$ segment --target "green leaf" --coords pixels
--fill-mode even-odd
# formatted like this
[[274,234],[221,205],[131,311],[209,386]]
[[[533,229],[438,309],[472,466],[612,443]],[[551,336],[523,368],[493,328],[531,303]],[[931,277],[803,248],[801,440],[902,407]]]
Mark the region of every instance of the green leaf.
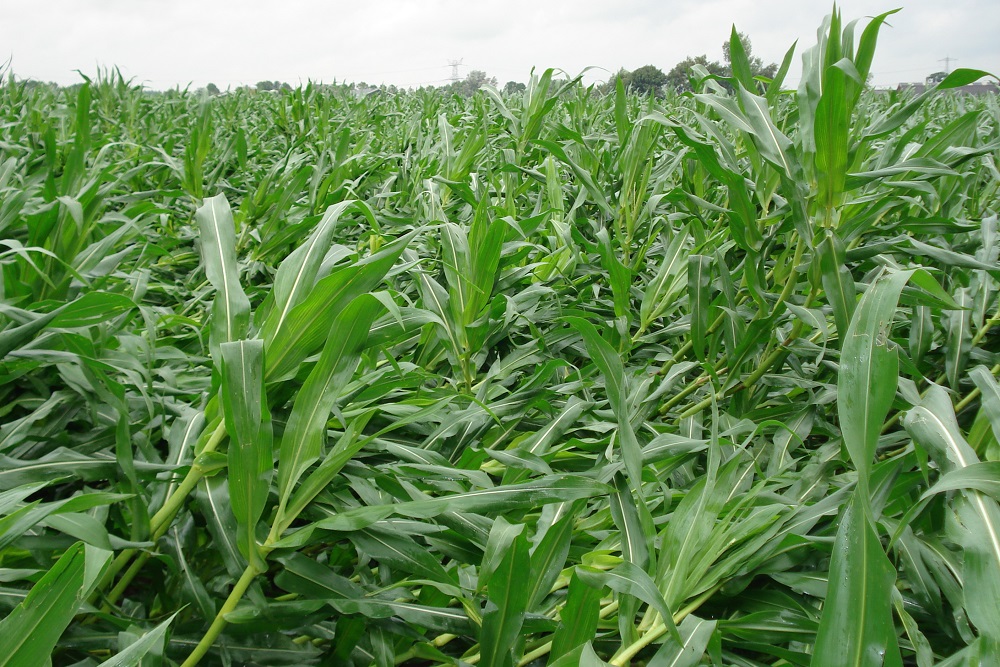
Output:
[[588,585],[599,587],[605,586],[619,593],[633,596],[644,602],[659,613],[661,621],[665,624],[671,634],[678,642],[682,641],[673,619],[673,615],[668,608],[663,596],[650,576],[645,572],[632,563],[624,562],[612,570],[608,571],[603,571],[583,566],[577,567],[577,575]]
[[994,437],[1000,440],[1000,385],[986,366],[978,366],[969,372],[969,375],[982,394],[982,406],[981,410],[989,420]]
[[864,509],[867,500],[859,486],[841,516],[833,551],[826,599],[813,652],[810,667],[881,667],[902,665],[891,610],[892,590],[895,579],[895,569],[886,556]]
[[574,570],[570,580],[565,604],[560,613],[560,624],[554,634],[550,656],[552,661],[558,660],[572,651],[595,638],[599,621],[600,603],[603,593],[602,588],[593,587],[584,582]]
[[[329,332],[329,336],[320,357],[296,398],[280,445],[278,475],[278,490],[281,507],[284,508],[299,478],[320,455],[324,442],[330,413],[340,392],[356,371],[372,323],[384,306],[372,295],[363,295],[354,299],[338,314]],[[279,510],[278,523],[284,521],[283,512]]]
[[463,635],[471,634],[471,624],[465,613],[461,609],[435,607],[402,601],[362,598],[356,599],[328,599],[328,604],[340,613],[346,615],[361,615],[369,619],[381,619],[397,616],[407,623],[419,628],[424,628],[439,633],[448,633]]
[[600,370],[604,378],[607,395],[618,422],[618,437],[624,463],[633,488],[641,494],[641,449],[631,422],[628,403],[629,387],[620,355],[600,335],[592,324],[580,318],[574,317],[563,318],[580,333],[584,340],[592,360]]
[[102,322],[106,322],[137,307],[135,303],[127,297],[120,294],[104,292],[89,292],[58,310],[56,317],[50,322],[50,326],[56,328],[71,328],[91,326]]
[[228,476],[231,508],[237,520],[240,534],[238,544],[242,553],[255,567],[264,568],[258,553],[255,530],[265,507],[273,471],[273,438],[264,382],[264,347],[262,339],[225,343],[220,346],[222,366],[222,379],[221,394],[226,426],[230,439],[228,454]]
[[932,383],[919,404],[907,411],[902,424],[918,444],[929,452],[941,470],[946,473],[965,468],[979,461],[978,457],[962,435],[955,416],[950,397],[942,387]]
[[838,412],[845,445],[859,474],[859,485],[866,496],[871,467],[880,432],[895,395],[898,378],[898,354],[890,340],[893,318],[900,294],[912,271],[883,273],[867,290],[854,314],[842,345],[841,364],[838,379]]
[[746,53],[744,46],[735,25],[732,28],[729,43],[729,54],[732,73],[738,82],[747,90],[752,91],[756,88],[749,60]]
[[792,141],[776,127],[771,117],[766,99],[750,92],[754,85],[739,88],[740,102],[745,114],[745,118],[752,129],[752,134],[756,139],[755,143],[763,157],[775,166],[783,177],[794,178],[799,171],[792,161]]
[[913,306],[909,337],[909,353],[912,360],[917,366],[931,350],[934,331],[930,308],[926,306]]
[[265,321],[261,331],[261,337],[267,341],[273,340],[277,332],[283,328],[293,308],[300,304],[313,288],[323,260],[330,247],[332,239],[341,218],[345,212],[352,208],[368,209],[365,205],[352,200],[346,200],[329,207],[304,244],[288,255],[280,264],[274,278],[273,288],[274,312]]
[[570,550],[575,530],[577,510],[575,505],[568,504],[556,505],[556,513],[562,514],[548,529],[531,553],[530,568],[528,577],[529,591],[528,611],[537,611],[549,593],[553,585],[560,575]]
[[490,302],[497,279],[504,242],[507,234],[508,226],[504,220],[499,219],[489,220],[489,212],[488,199],[484,198],[478,206],[468,236],[470,248],[471,272],[471,292],[465,313],[466,322],[471,323],[479,317],[484,307]]
[[211,336],[213,356],[217,358],[219,344],[244,339],[249,325],[250,303],[240,283],[237,264],[235,226],[231,210],[225,195],[220,194],[206,200],[197,210],[195,216],[200,231],[202,259],[208,279],[217,292],[213,305]]
[[717,625],[717,621],[708,621],[689,614],[677,628],[681,637],[680,643],[669,637],[648,663],[648,667],[693,667],[700,663],[715,630]]
[[599,251],[601,259],[601,265],[604,270],[612,291],[615,316],[620,317],[626,316],[629,312],[631,279],[631,272],[619,259],[611,245],[610,237],[606,229],[602,229],[597,233]]
[[[1000,616],[997,612],[995,602],[1000,593],[1000,508],[996,500],[970,488],[954,500],[954,511],[958,521],[958,541],[963,549],[965,564],[965,579],[963,588],[966,610],[971,621],[992,641],[1000,641]],[[968,470],[980,462],[977,456],[961,434],[950,399],[944,389],[932,384],[920,404],[908,411],[904,419],[904,426],[918,444],[929,452],[941,470],[947,474]]]
[[996,500],[1000,501],[1000,462],[991,461],[972,463],[965,467],[953,469],[941,476],[939,480],[930,488],[922,494],[922,499],[927,498],[942,492],[958,490],[975,490],[986,494]]
[[470,309],[470,294],[473,288],[470,282],[470,251],[468,239],[464,229],[453,223],[446,223],[441,226],[442,261],[449,291],[450,320],[455,331],[462,330],[472,321],[466,319],[466,314]]
[[837,329],[842,341],[845,340],[856,305],[856,293],[853,277],[845,265],[844,245],[834,231],[829,229],[816,236],[819,243],[817,250],[823,288],[829,302],[833,309]]
[[487,602],[480,639],[481,664],[485,667],[513,667],[516,663],[515,650],[528,603],[529,589],[523,585],[522,577],[529,567],[528,546],[526,536],[522,533],[516,537],[490,579],[487,595]]
[[641,324],[645,327],[660,316],[672,305],[676,293],[680,288],[679,284],[684,267],[684,253],[688,236],[686,228],[674,234],[666,248],[662,261],[653,280],[648,283],[640,305],[640,314]]
[[946,76],[937,86],[938,89],[947,89],[965,86],[974,82],[982,78],[991,77],[997,80],[997,76],[986,71],[966,68],[958,68]]
[[550,662],[548,667],[608,667],[609,663],[607,663],[600,658],[595,651],[590,641],[587,642],[572,649],[557,660]]
[[[352,265],[335,270],[328,276],[318,281],[301,302],[288,313],[280,329],[275,328],[273,339],[264,338],[267,352],[266,381],[271,382],[287,378],[294,374],[302,361],[316,352],[327,342],[335,321],[355,298],[372,290],[379,284],[398,259],[417,232],[413,231],[389,244],[377,252]],[[278,317],[275,310],[269,317]]]
[[963,376],[972,346],[971,313],[970,308],[973,303],[967,288],[959,288],[956,292],[956,299],[961,309],[952,311],[947,317],[948,322],[945,343],[945,372],[950,387],[957,390],[960,381]]
[[[563,409],[543,428],[529,436],[519,444],[518,449],[532,456],[543,457],[548,453],[551,446],[562,438],[573,426],[578,419],[588,410],[593,407],[592,403],[582,400],[575,396],[571,396],[567,401]],[[504,475],[503,481],[504,485],[520,483],[529,474],[524,470],[512,470],[508,468]]]
[[[276,534],[283,532],[299,515],[319,493],[325,489],[354,455],[358,453],[370,438],[360,439],[360,433],[374,413],[374,409],[363,413],[353,420],[343,435],[327,454],[323,461],[297,487],[285,509],[283,521],[277,526]],[[434,405],[417,414],[427,414],[433,412]],[[407,420],[401,420],[396,424],[404,425]]]
[[407,573],[439,582],[451,582],[452,578],[445,570],[437,558],[425,548],[406,536],[375,528],[369,528],[350,535],[350,539],[358,549],[382,563]]
[[0,667],[34,667],[50,664],[50,656],[57,642],[98,579],[110,556],[109,552],[89,549],[79,542],[69,548],[33,587],[22,603],[0,622]]
[[644,571],[648,571],[652,541],[652,535],[648,535],[644,529],[636,503],[629,488],[622,478],[620,474],[616,474],[614,480],[615,489],[610,498],[610,508],[612,516],[621,536],[622,557],[627,562],[632,563]]
[[711,312],[711,300],[709,290],[711,278],[711,270],[712,258],[701,255],[690,255],[688,259],[688,308],[691,320],[690,340],[695,354],[703,363],[706,359],[706,351],[708,344],[708,328]]
[[[527,483],[454,494],[426,500],[363,507],[344,511],[335,516],[316,522],[313,527],[329,530],[351,532],[365,527],[394,514],[422,519],[432,518],[451,511],[474,513],[499,513],[517,509],[532,508],[555,502],[565,502],[607,493],[608,487],[590,479],[578,476],[558,476],[544,477]],[[284,544],[294,544],[294,533]]]
[[478,574],[477,590],[482,592],[488,584],[490,578],[510,549],[516,538],[524,532],[524,523],[511,524],[503,516],[499,516],[494,519],[487,540]]
[[99,667],[137,667],[149,651],[162,644],[167,630],[178,613],[175,613],[110,659],[100,663]]

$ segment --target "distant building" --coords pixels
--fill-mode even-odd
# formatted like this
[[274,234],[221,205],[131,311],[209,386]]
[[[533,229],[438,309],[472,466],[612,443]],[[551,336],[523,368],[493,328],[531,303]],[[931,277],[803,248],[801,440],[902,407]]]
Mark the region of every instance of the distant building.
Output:
[[[897,88],[898,92],[907,91],[912,91],[917,94],[921,94],[929,89],[934,87],[947,77],[947,72],[935,72],[927,77],[923,83],[901,83]],[[976,95],[983,95],[1000,93],[1000,89],[995,82],[989,82],[985,83],[977,82],[967,85],[949,89],[947,90],[965,94]]]

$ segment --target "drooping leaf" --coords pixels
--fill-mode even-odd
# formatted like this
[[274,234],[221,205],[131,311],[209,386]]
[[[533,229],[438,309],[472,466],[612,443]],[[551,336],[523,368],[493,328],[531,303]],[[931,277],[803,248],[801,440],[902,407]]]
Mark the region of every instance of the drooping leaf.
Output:
[[317,362],[297,396],[280,445],[278,475],[279,496],[282,506],[286,504],[298,480],[308,467],[317,460],[322,450],[327,422],[338,395],[355,371],[372,323],[383,307],[374,296],[360,296],[340,311],[331,328],[329,337]]

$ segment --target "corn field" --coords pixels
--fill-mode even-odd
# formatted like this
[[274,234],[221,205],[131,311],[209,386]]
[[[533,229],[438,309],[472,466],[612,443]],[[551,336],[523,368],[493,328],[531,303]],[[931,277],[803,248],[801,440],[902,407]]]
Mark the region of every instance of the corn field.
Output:
[[[10,77],[0,87],[0,667],[230,665],[568,667],[1000,665],[1000,227],[1000,99],[948,93],[988,73],[959,69],[926,94],[871,91],[865,85],[885,15],[849,25],[834,11],[805,50],[790,49],[774,80],[754,79],[734,28],[731,78],[700,77],[695,94],[640,97],[623,88],[607,96],[551,69],[534,75],[524,92],[510,97],[487,87],[468,99],[431,90],[363,97],[315,84],[278,94],[152,93],[112,75],[69,89],[27,85]],[[803,59],[801,82],[784,81],[794,57]]]

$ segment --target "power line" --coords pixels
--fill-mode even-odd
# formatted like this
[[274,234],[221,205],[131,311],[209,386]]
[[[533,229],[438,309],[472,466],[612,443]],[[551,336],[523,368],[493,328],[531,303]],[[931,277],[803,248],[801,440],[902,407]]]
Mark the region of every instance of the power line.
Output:
[[948,74],[950,71],[950,62],[959,60],[957,58],[953,58],[949,56],[945,56],[947,57],[938,60],[938,62],[945,62],[945,74]]
[[357,73],[355,76],[373,76],[387,74],[405,73],[422,71],[439,70],[447,66],[444,65],[436,65],[438,66],[433,66],[382,71],[366,72]]

